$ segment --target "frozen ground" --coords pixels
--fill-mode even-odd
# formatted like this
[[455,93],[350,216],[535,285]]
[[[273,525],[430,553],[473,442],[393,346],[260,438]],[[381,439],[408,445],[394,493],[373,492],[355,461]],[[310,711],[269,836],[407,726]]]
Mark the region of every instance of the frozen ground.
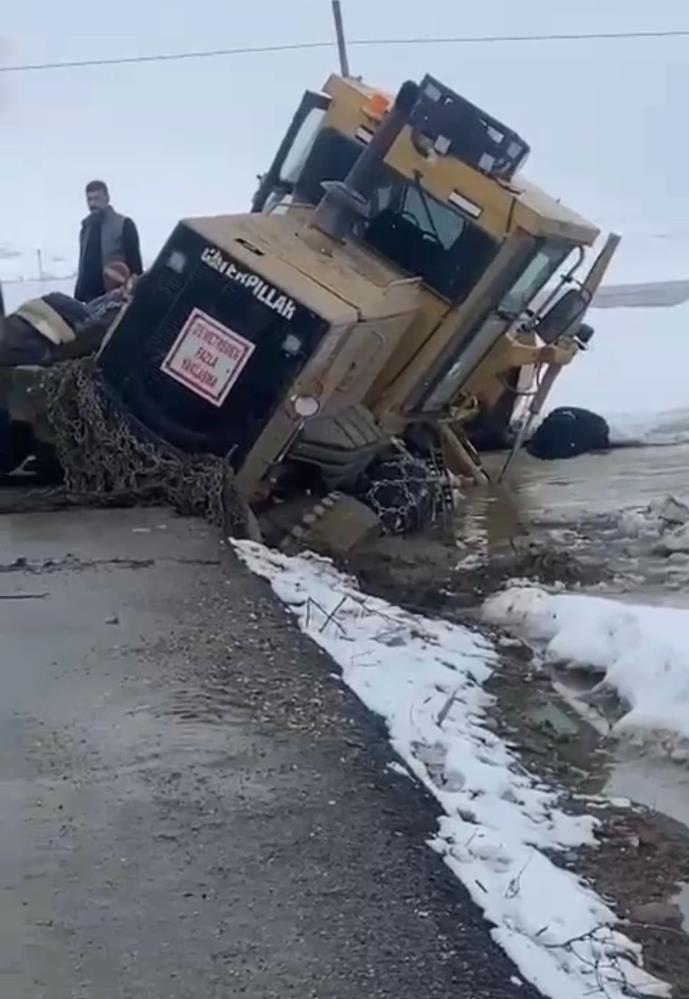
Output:
[[329,562],[313,557],[288,558],[246,541],[235,546],[250,569],[269,580],[274,591],[297,619],[302,630],[339,662],[345,682],[371,710],[385,719],[391,743],[409,772],[435,796],[445,813],[430,844],[439,853],[495,926],[493,935],[518,965],[524,977],[553,999],[580,999],[603,988],[610,999],[630,994],[626,989],[633,983],[642,995],[665,995],[666,989],[637,968],[638,949],[614,929],[615,917],[601,899],[574,874],[557,866],[546,853],[563,853],[594,841],[595,819],[566,815],[559,806],[557,792],[525,771],[511,747],[491,730],[490,710],[494,700],[482,686],[499,664],[499,650],[471,629],[414,615],[361,593],[351,579],[336,571]]
[[683,608],[648,606],[581,594],[550,593],[538,587],[516,586],[490,599],[483,610],[487,619],[510,627],[543,644],[546,660],[564,667],[590,670],[601,678],[597,692],[612,691],[620,698],[621,713],[613,728],[616,734],[649,744],[676,758],[687,759],[689,752],[689,650],[687,643],[689,612]]

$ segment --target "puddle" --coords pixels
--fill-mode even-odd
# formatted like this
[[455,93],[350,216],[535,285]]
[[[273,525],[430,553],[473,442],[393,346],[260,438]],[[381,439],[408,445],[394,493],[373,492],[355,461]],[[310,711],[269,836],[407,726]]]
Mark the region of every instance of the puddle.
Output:
[[[610,579],[596,585],[593,592],[637,602],[689,606],[689,559],[683,556],[669,558],[653,551],[656,537],[633,527],[637,520],[622,511],[645,508],[653,501],[669,495],[689,503],[689,491],[685,470],[689,455],[689,445],[617,450],[604,455],[589,455],[566,461],[540,462],[523,453],[512,467],[508,481],[501,485],[468,490],[458,515],[457,536],[468,554],[485,558],[507,552],[521,536],[552,541],[553,546],[575,552],[579,560],[599,562],[603,552]],[[486,455],[486,467],[495,476],[505,458],[501,454]]]
[[[686,765],[680,765],[668,760],[648,758],[637,758],[633,759],[620,760],[614,764],[610,777],[603,792],[613,797],[623,797],[639,804],[644,805],[669,817],[689,828],[689,770]],[[689,905],[689,893],[687,899]]]
[[[523,453],[511,468],[506,487],[518,501],[521,509],[528,519],[545,514],[561,515],[568,520],[617,511],[622,506],[645,506],[654,499],[670,494],[681,500],[689,501],[689,483],[685,474],[689,459],[689,444],[679,444],[672,447],[650,447],[613,450],[605,454],[584,455],[574,459],[549,462],[538,461]],[[486,456],[486,463],[492,475],[505,460],[501,454]]]
[[[536,701],[532,690],[526,695],[534,702],[523,708],[525,715],[532,724],[549,727],[561,741],[583,742],[583,729],[577,730],[559,705],[568,706],[602,738],[601,750],[606,760],[607,779],[599,792],[610,800],[624,800],[646,807],[667,817],[689,829],[689,761],[675,761],[663,756],[642,755],[610,734],[619,711],[619,704],[616,699],[609,703],[591,697],[591,692],[600,676],[586,671],[562,671],[555,668],[547,668],[541,672],[543,686]],[[536,654],[537,662],[541,650],[537,644],[529,643]],[[689,883],[686,898],[689,907]]]
[[[613,737],[608,743],[611,765],[610,774],[602,793],[611,799],[625,799],[658,812],[680,823],[689,829],[689,765],[661,757],[630,755],[625,743],[618,743]],[[609,711],[591,703],[587,699],[591,686],[598,678],[589,674],[582,675],[557,672],[551,673],[555,692],[603,737],[609,736],[615,717],[615,706],[611,705]],[[689,884],[687,890],[687,906],[689,906]]]
[[555,702],[547,702],[535,706],[528,711],[528,718],[536,725],[541,727],[546,726],[550,727],[557,737],[563,739],[576,738],[579,730],[577,725]]

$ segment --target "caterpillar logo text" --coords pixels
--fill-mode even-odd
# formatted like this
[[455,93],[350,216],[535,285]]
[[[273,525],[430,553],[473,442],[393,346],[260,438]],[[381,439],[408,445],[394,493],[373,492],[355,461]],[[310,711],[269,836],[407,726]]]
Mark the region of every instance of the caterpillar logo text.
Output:
[[209,246],[203,250],[201,258],[203,262],[229,279],[246,287],[261,302],[287,320],[293,320],[296,310],[296,305],[294,301],[266,282],[256,274],[240,270],[234,262],[225,258],[219,250]]

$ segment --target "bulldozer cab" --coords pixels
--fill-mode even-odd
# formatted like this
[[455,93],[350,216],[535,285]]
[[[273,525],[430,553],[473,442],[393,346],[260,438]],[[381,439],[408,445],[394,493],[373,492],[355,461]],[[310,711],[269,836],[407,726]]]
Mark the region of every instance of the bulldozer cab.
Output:
[[[502,384],[495,377],[533,356],[534,336],[504,337],[519,330],[525,320],[534,328],[541,316],[528,310],[536,298],[571,258],[576,264],[598,235],[598,229],[529,183],[519,174],[530,148],[518,134],[450,90],[429,75],[422,82],[416,107],[382,162],[365,210],[351,236],[406,274],[423,281],[417,314],[365,399],[379,417],[394,430],[410,419],[444,415],[463,396],[488,394]],[[254,198],[253,211],[295,215],[320,202],[326,183],[343,179],[370,142],[392,99],[358,81],[332,76],[321,93],[306,93]],[[570,268],[561,290],[571,289],[575,268]]]

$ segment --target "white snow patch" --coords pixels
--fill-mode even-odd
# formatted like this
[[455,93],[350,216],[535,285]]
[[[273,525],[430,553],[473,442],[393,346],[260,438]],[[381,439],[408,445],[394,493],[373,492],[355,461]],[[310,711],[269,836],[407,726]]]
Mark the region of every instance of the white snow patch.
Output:
[[[617,438],[619,429],[628,430],[631,437],[644,436],[656,423],[656,414],[666,414],[661,422],[673,422],[669,411],[682,410],[686,416],[687,400],[684,354],[689,359],[686,330],[689,319],[689,302],[673,308],[626,308],[598,310],[589,315],[596,331],[589,351],[564,369],[548,399],[548,408],[559,406],[580,406],[591,409],[606,417],[613,428],[613,436]],[[683,427],[684,440],[689,428]]]
[[609,425],[610,441],[612,445],[628,445],[637,444],[647,446],[665,446],[689,442],[689,411],[685,408],[677,408],[673,410],[660,409],[648,414],[629,412],[606,413],[606,417]]
[[8,314],[18,308],[25,302],[33,298],[37,298],[52,292],[58,291],[71,296],[74,290],[75,280],[74,276],[65,278],[48,278],[41,280],[20,280],[5,282],[1,282],[5,308]]
[[413,776],[407,768],[397,761],[393,761],[387,764],[387,768],[389,771],[413,780]]
[[595,818],[567,815],[558,806],[558,794],[525,772],[513,750],[489,728],[489,711],[495,700],[482,687],[498,664],[497,650],[484,637],[468,628],[411,614],[360,592],[354,581],[337,571],[329,561],[312,556],[287,557],[251,542],[234,542],[238,554],[251,570],[269,580],[276,594],[297,619],[302,630],[339,663],[344,681],[369,708],[385,719],[393,749],[442,806],[444,813],[431,846],[441,855],[495,927],[492,934],[517,965],[522,975],[552,999],[577,999],[604,989],[609,999],[622,999],[631,983],[640,995],[669,995],[667,987],[640,970],[641,949],[614,929],[615,916],[600,898],[573,873],[556,866],[543,851],[563,851],[594,842]]
[[624,535],[635,538],[652,538],[658,541],[668,539],[668,553],[682,548],[674,546],[672,539],[676,535],[681,538],[689,525],[689,505],[670,495],[662,498],[656,499],[644,507],[633,507],[625,509],[620,513],[619,526]]
[[602,674],[601,684],[617,692],[627,710],[611,729],[615,733],[653,746],[676,758],[686,759],[689,754],[689,648],[686,637],[689,630],[689,610],[670,607],[637,605],[606,598],[576,594],[551,594],[537,586],[511,588],[486,601],[483,616],[488,620],[515,628],[529,637],[544,643],[546,659],[561,665],[589,669]]

